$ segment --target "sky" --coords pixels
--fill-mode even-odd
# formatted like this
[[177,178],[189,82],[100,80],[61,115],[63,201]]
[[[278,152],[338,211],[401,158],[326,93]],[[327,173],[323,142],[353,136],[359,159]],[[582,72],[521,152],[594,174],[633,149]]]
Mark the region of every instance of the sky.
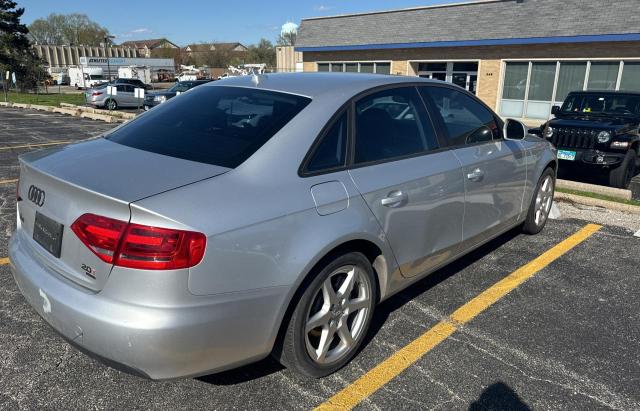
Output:
[[116,37],[116,43],[129,40],[159,38],[164,37],[181,46],[191,43],[219,41],[224,42],[238,41],[246,45],[257,43],[263,37],[275,42],[279,34],[282,24],[289,21],[299,24],[302,18],[368,11],[383,10],[456,2],[460,0],[365,0],[345,1],[267,0],[154,0],[111,0],[107,1],[89,0],[16,0],[19,7],[25,7],[23,23],[30,24],[33,20],[55,13],[61,14],[82,13],[106,28]]

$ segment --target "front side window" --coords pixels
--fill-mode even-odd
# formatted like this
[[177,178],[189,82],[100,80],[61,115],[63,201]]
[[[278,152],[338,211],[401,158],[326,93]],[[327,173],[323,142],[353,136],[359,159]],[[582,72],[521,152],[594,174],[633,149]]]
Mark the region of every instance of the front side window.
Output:
[[489,141],[500,137],[499,128],[493,113],[471,97],[460,91],[443,87],[422,87],[421,92],[426,99],[430,99],[434,106],[439,111],[447,131],[448,145],[457,146]]
[[187,160],[233,168],[241,164],[295,117],[311,100],[305,97],[282,93],[246,88],[218,86],[196,88],[177,99],[172,99],[166,104],[162,104],[110,133],[106,138],[114,142],[142,150]]
[[347,112],[345,111],[333,124],[322,138],[314,151],[305,171],[310,173],[333,169],[345,166],[346,155],[348,122]]
[[388,89],[365,97],[357,102],[355,117],[356,121],[355,164],[378,161],[417,154],[437,148],[436,135],[419,95],[414,87]]

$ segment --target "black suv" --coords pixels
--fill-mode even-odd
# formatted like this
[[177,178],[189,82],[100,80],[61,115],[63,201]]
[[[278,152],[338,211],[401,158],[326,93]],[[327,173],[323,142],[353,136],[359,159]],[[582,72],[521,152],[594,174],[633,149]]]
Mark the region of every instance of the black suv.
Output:
[[560,166],[597,167],[608,172],[610,186],[626,189],[640,164],[639,150],[640,138],[640,93],[605,91],[570,92],[562,106],[553,106],[552,113],[556,117],[543,125],[538,129],[531,130],[534,134],[538,134],[551,141],[558,150],[558,159],[562,161]]
[[108,84],[114,85],[123,84],[127,84],[132,85],[137,88],[143,88],[146,90],[148,90],[152,88],[152,86],[145,83],[138,79],[122,78],[117,78],[113,80]]
[[195,87],[213,81],[206,79],[204,80],[196,80],[177,82],[174,86],[169,89],[150,93],[146,94],[144,102],[144,109],[148,110],[164,102],[169,99],[175,97],[179,93],[187,91]]

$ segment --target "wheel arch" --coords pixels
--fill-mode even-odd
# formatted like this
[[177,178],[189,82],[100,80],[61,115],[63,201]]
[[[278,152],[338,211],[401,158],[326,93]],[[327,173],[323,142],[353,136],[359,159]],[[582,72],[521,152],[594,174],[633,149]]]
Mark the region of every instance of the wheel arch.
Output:
[[375,240],[363,236],[343,240],[319,253],[318,256],[310,265],[311,266],[302,277],[292,295],[289,299],[279,324],[278,329],[272,350],[275,354],[282,347],[282,343],[287,325],[297,304],[308,285],[322,268],[326,264],[333,259],[339,256],[352,252],[360,252],[369,260],[372,265],[375,274],[378,302],[386,293],[389,275],[389,263],[388,259],[394,257],[385,256],[384,247]]

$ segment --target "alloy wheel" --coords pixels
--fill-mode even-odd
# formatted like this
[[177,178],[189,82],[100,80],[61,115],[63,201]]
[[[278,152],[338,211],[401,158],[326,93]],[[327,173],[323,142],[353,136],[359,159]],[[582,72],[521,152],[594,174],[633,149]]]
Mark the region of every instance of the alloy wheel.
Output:
[[535,202],[535,214],[534,221],[537,226],[543,225],[548,217],[551,207],[553,198],[554,188],[554,184],[552,176],[547,175],[543,181],[538,191]]
[[372,285],[370,279],[362,269],[354,265],[347,265],[334,270],[320,286],[316,292],[309,309],[304,326],[305,343],[308,353],[312,360],[319,364],[330,364],[341,360],[350,352],[364,332],[368,317],[372,311]]

